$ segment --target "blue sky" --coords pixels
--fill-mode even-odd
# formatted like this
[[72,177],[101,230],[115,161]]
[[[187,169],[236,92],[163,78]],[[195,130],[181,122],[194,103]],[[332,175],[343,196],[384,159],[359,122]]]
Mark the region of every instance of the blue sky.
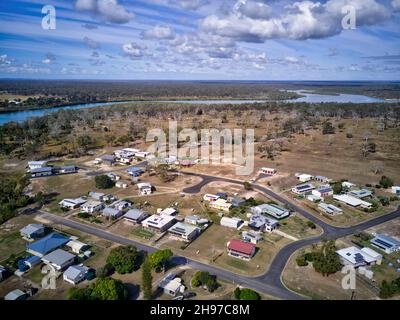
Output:
[[[161,79],[182,80],[186,79],[271,80],[400,80],[400,0],[229,0],[68,0],[14,0],[0,2],[0,78],[96,79]],[[46,5],[53,5],[56,10],[56,30],[46,30],[42,29],[42,8]],[[355,9],[356,29],[343,29],[342,20],[345,15],[341,10],[348,5]]]

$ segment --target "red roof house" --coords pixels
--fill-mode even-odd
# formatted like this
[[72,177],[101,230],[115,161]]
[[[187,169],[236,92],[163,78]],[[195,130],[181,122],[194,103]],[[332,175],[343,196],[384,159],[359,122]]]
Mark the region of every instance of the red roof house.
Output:
[[228,254],[231,256],[242,259],[246,260],[250,260],[254,255],[256,250],[256,246],[254,244],[235,239],[233,239],[228,242],[227,246]]

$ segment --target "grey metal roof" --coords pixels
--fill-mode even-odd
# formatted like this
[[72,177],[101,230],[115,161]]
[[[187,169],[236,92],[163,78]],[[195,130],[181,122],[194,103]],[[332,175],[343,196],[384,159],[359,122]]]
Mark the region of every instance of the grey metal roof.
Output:
[[44,260],[48,261],[57,265],[62,265],[66,262],[70,260],[76,256],[74,255],[61,249],[58,249],[48,254],[42,258],[43,262]]
[[148,213],[140,209],[138,209],[134,208],[136,209],[131,209],[123,216],[126,218],[134,220],[137,220],[143,217],[148,216]]
[[20,230],[21,233],[25,235],[30,235],[36,232],[40,231],[45,228],[43,224],[28,224]]
[[64,276],[65,276],[69,279],[75,280],[75,279],[79,278],[82,273],[86,273],[89,269],[88,267],[81,265],[73,265],[75,266],[71,266],[64,272]]

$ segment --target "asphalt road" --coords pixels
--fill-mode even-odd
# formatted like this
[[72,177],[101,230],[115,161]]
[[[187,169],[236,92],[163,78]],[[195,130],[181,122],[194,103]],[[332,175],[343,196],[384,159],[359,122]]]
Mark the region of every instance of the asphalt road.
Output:
[[[252,188],[286,205],[292,210],[297,212],[321,227],[324,233],[318,236],[290,243],[281,249],[274,258],[267,272],[260,276],[256,277],[248,277],[236,274],[220,268],[189,259],[185,257],[176,256],[173,258],[183,264],[187,264],[198,270],[207,271],[222,278],[244,286],[249,287],[272,296],[283,299],[304,299],[304,297],[287,289],[283,284],[281,280],[282,273],[291,255],[299,249],[305,246],[320,242],[322,238],[331,239],[337,239],[391,220],[400,216],[400,209],[386,215],[378,217],[357,225],[343,228],[331,226],[278,194],[267,188],[256,183],[254,183]],[[64,225],[96,236],[105,239],[125,245],[133,245],[142,251],[153,252],[156,248],[142,244],[136,241],[110,233],[106,231],[61,217],[44,212],[41,212],[43,217],[56,223]],[[213,181],[223,181],[241,185],[244,181],[183,171],[182,174],[201,177],[202,181],[196,185],[184,189],[183,192],[193,194],[200,192],[202,187]]]

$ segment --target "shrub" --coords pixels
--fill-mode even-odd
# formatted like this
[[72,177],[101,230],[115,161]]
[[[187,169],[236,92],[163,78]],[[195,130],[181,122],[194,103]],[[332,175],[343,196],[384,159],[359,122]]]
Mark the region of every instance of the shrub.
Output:
[[311,221],[307,221],[307,226],[312,229],[316,229],[316,227],[315,223]]
[[389,178],[386,176],[382,176],[379,183],[383,188],[389,188],[393,186],[393,181]]
[[114,187],[114,183],[111,178],[106,175],[100,175],[95,177],[95,182],[96,188],[101,189],[109,189],[113,187]]
[[137,269],[139,261],[140,256],[138,251],[137,251],[136,247],[130,246],[119,246],[119,247],[112,249],[108,257],[106,262],[114,267],[117,272],[121,274],[130,273]]
[[302,257],[298,257],[296,260],[296,262],[299,267],[303,267],[308,265],[308,263],[305,258],[304,256],[300,256]]
[[255,291],[251,289],[245,288],[241,290],[240,295],[240,300],[260,300],[261,298],[259,294]]
[[115,268],[109,263],[106,263],[103,267],[99,268],[98,273],[97,271],[98,277],[106,277],[110,276],[115,272]]
[[239,287],[236,287],[234,291],[234,295],[235,299],[240,300],[240,296],[241,290]]

